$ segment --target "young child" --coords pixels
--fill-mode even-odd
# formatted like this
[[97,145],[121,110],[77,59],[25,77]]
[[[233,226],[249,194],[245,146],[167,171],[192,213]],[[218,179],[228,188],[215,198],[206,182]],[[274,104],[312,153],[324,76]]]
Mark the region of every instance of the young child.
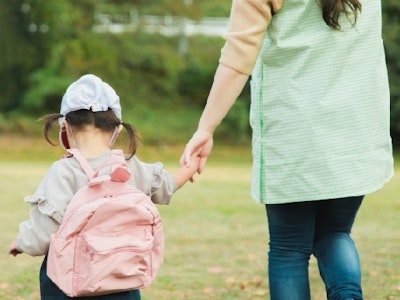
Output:
[[[49,134],[54,122],[58,121],[60,125],[60,143],[65,148],[77,148],[88,161],[93,169],[99,166],[109,157],[112,146],[123,128],[127,130],[129,138],[129,155],[127,155],[127,163],[132,174],[129,182],[151,197],[152,201],[157,204],[169,204],[173,193],[191,179],[198,168],[199,158],[193,155],[191,168],[183,167],[172,174],[166,171],[160,163],[147,164],[142,162],[135,156],[136,146],[136,136],[134,128],[121,120],[121,108],[118,96],[110,86],[99,78],[91,74],[83,76],[69,86],[64,95],[61,104],[60,114],[52,114],[42,117],[45,122],[44,133],[46,140],[52,144]],[[26,197],[25,201],[31,205],[30,212],[30,219],[20,224],[18,238],[10,244],[9,253],[14,256],[20,253],[24,253],[34,256],[45,255],[40,272],[40,291],[42,300],[51,300],[72,299],[65,295],[48,277],[46,273],[47,261],[47,254],[51,234],[56,232],[69,202],[78,189],[85,185],[88,179],[75,158],[65,157],[53,163],[44,177],[36,191],[32,196]],[[109,300],[137,300],[141,298],[139,290],[92,297],[96,299]],[[87,299],[89,297],[77,297],[73,299]]]

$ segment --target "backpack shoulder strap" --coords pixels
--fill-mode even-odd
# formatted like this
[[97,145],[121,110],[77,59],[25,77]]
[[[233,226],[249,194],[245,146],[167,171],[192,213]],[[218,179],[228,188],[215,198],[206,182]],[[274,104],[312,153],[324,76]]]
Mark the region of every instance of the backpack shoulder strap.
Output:
[[78,149],[74,148],[70,149],[68,149],[68,152],[74,156],[76,160],[77,160],[84,171],[87,175],[89,179],[92,179],[94,176],[95,178],[95,173],[91,167],[90,166],[88,162],[82,155],[79,151]]
[[98,176],[100,170],[107,167],[111,167],[111,173],[110,171],[111,180],[116,181],[125,182],[130,178],[131,174],[129,169],[128,169],[126,161],[122,149],[117,149],[111,150],[111,154],[109,158],[100,166],[95,170],[92,169],[88,162],[76,148],[68,149],[68,152],[74,156],[77,160],[88,177],[89,181],[93,179]]
[[131,172],[128,167],[123,151],[120,149],[112,149],[110,157],[107,163],[112,165],[111,172],[111,178],[113,181],[124,182],[128,181],[131,176]]

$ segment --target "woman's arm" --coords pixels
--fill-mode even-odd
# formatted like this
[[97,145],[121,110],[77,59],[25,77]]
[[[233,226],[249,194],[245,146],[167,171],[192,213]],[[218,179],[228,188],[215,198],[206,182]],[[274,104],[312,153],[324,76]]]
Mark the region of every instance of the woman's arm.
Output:
[[191,156],[198,151],[200,159],[199,166],[197,170],[200,174],[203,170],[207,159],[211,151],[213,143],[213,135],[216,128],[221,122],[237,99],[244,87],[247,81],[249,76],[239,72],[220,63],[215,74],[214,81],[208,97],[207,103],[199,121],[198,128],[189,142],[188,142],[180,160],[180,165],[184,165],[188,168],[191,168]]
[[199,121],[198,130],[201,131],[206,131],[212,135],[216,128],[221,122],[228,112],[242,91],[247,81],[249,76],[241,73],[220,63],[215,74],[214,81],[209,94],[205,108]]

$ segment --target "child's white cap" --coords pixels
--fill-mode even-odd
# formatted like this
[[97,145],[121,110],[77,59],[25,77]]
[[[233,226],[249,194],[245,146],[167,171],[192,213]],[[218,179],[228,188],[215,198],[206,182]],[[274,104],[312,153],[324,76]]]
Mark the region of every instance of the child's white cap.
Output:
[[64,117],[68,112],[84,109],[90,110],[94,112],[106,111],[110,108],[121,121],[122,119],[120,101],[119,97],[111,86],[104,82],[98,77],[92,74],[88,74],[81,77],[70,85],[67,89],[62,99],[60,112]]

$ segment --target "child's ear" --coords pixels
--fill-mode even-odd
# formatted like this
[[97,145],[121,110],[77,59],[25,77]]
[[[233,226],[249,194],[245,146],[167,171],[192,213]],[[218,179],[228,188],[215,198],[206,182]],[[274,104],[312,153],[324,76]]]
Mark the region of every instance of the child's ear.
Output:
[[60,126],[60,131],[66,132],[67,130],[68,123],[67,122],[65,119],[64,117],[62,121],[61,120],[59,124]]
[[120,124],[115,130],[113,133],[112,138],[115,143],[115,139],[116,140],[123,129],[124,128],[122,124]]
[[72,129],[71,126],[67,123],[69,122],[63,121],[66,123],[63,123],[64,130],[66,131],[68,137],[74,136],[73,135]]

